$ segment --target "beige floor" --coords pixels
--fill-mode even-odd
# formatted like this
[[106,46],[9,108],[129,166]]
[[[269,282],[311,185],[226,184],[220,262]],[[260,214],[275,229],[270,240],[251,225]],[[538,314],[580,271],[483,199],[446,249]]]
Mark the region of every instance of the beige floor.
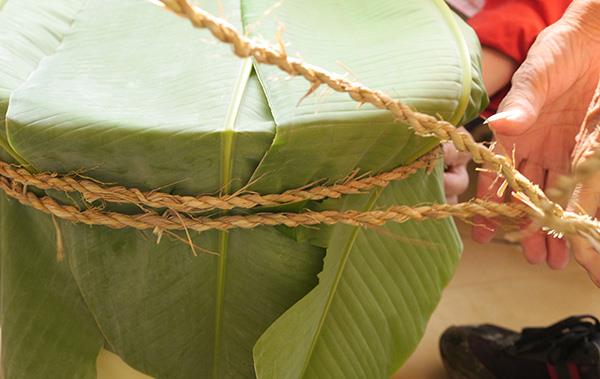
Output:
[[[432,317],[425,336],[415,353],[393,379],[446,379],[437,350],[437,339],[446,327],[458,324],[491,322],[518,329],[527,325],[545,325],[571,314],[592,313],[600,316],[600,293],[588,279],[586,274],[575,264],[571,264],[563,271],[553,271],[543,266],[532,266],[525,263],[517,246],[496,242],[485,246],[479,245],[465,238],[465,253],[456,274],[443,296],[440,304]],[[98,379],[141,379],[149,377],[135,372],[123,363],[113,354],[103,351],[98,358]]]
[[518,247],[499,242],[483,246],[475,243],[465,238],[465,253],[456,274],[443,296],[442,300],[431,319],[426,333],[419,347],[393,379],[446,379],[438,352],[437,342],[440,335],[447,326],[454,325],[490,322],[517,329],[526,326],[550,324],[567,315],[589,313],[600,315],[600,292],[589,280],[586,273],[573,262],[564,271],[553,271],[543,266],[532,266],[524,262]]

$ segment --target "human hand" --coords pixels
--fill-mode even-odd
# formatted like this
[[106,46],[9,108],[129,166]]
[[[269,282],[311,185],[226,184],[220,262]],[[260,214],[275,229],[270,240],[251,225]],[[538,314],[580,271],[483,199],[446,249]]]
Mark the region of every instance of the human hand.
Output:
[[[541,33],[530,50],[526,60],[513,77],[511,90],[500,106],[499,113],[487,119],[499,143],[499,150],[512,156],[514,151],[515,165],[521,172],[542,188],[550,187],[561,174],[569,173],[570,159],[575,143],[575,139],[600,75],[600,0],[575,0],[561,19]],[[539,263],[545,261],[553,268],[563,268],[568,262],[567,243],[540,232],[526,236],[522,241],[524,253],[530,263]],[[499,202],[505,200],[498,196],[497,190],[502,181],[495,181],[496,176],[489,173],[481,173],[478,180],[478,197]],[[495,233],[496,225],[492,220],[479,218],[474,220],[476,224],[482,224],[473,228],[473,238],[480,242],[489,242]]]
[[444,185],[446,200],[447,203],[454,204],[458,202],[458,196],[464,192],[467,188],[469,183],[469,177],[467,171],[467,164],[471,159],[471,155],[468,153],[458,151],[452,143],[444,143],[443,145],[445,170],[444,173]]

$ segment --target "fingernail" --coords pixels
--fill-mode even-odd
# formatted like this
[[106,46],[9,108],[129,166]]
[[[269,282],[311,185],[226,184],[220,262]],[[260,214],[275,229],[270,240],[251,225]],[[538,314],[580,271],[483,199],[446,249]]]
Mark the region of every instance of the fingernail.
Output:
[[500,112],[493,115],[487,118],[484,122],[484,124],[488,124],[491,122],[493,122],[502,119],[506,119],[506,118],[510,113],[510,111],[505,111],[507,112]]
[[493,122],[501,120],[508,120],[515,121],[523,118],[524,112],[518,109],[512,109],[514,110],[510,110],[497,113],[491,116],[485,120],[484,124],[488,124],[491,122]]

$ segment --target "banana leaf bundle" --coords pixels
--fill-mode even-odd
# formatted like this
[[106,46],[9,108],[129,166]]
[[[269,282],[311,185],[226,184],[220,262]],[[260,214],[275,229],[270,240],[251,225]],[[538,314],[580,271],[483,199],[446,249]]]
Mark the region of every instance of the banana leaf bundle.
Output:
[[[5,378],[96,378],[96,356],[104,346],[137,370],[158,378],[387,378],[415,349],[431,314],[460,257],[461,243],[451,219],[386,225],[374,230],[342,225],[309,228],[259,227],[255,229],[172,234],[159,239],[151,231],[119,230],[60,221],[0,195],[0,296],[2,337],[2,367]],[[1,158],[37,172],[82,173],[101,182],[184,195],[250,192],[273,194],[325,180],[332,184],[353,174],[377,173],[413,162],[438,144],[434,138],[420,138],[385,112],[366,106],[358,108],[347,96],[322,89],[305,98],[306,82],[238,57],[208,34],[143,0],[7,0],[0,7],[0,114],[5,126],[0,130]],[[439,0],[370,1],[296,0],[275,3],[271,0],[205,0],[196,3],[257,39],[280,35],[289,53],[396,96],[415,108],[459,124],[474,118],[488,101],[481,83],[478,43],[473,33]],[[305,210],[371,210],[393,205],[444,202],[439,161],[433,173],[422,170],[406,179],[368,193],[320,201],[308,201],[280,208],[293,212]],[[82,207],[98,206],[133,214],[141,209],[120,204],[89,204],[75,195],[46,190],[44,195]],[[190,245],[215,254],[193,254]],[[65,258],[57,261],[57,248]]]

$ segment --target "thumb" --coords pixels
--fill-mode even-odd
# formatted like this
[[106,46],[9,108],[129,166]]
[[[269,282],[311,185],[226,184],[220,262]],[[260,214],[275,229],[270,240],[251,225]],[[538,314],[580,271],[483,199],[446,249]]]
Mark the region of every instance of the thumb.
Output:
[[537,119],[537,113],[533,113],[524,109],[525,108],[518,105],[515,105],[488,118],[486,122],[496,135],[517,136],[523,134],[532,127]]
[[513,76],[511,83],[511,89],[500,105],[498,113],[490,117],[486,121],[496,134],[515,136],[523,134],[534,125],[546,100],[547,84],[547,76],[543,73],[544,67],[534,67],[532,61],[526,61]]

